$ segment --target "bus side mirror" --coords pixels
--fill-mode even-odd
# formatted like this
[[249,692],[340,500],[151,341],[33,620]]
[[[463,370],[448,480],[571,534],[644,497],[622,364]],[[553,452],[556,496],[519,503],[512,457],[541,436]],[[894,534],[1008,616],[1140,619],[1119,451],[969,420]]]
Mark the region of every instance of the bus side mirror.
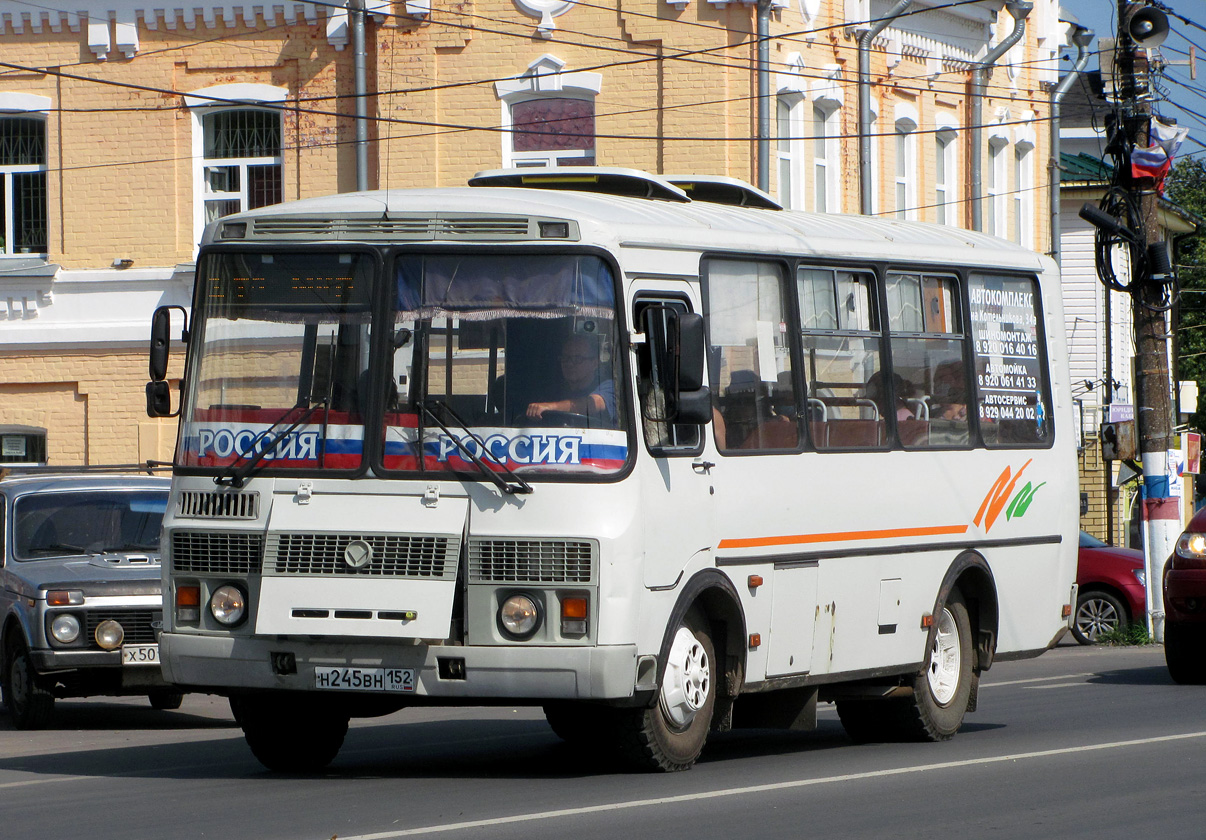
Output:
[[148,382],[146,386],[146,396],[147,414],[151,417],[170,417],[179,412],[173,412],[171,406],[171,390],[168,382],[164,380]]
[[150,337],[149,368],[150,380],[156,382],[164,380],[167,374],[168,361],[170,356],[171,326],[171,310],[178,310],[184,319],[184,326],[181,331],[181,342],[187,341],[187,314],[181,306],[161,306],[155,310],[152,320]]
[[652,375],[664,394],[664,416],[661,421],[679,424],[704,424],[710,422],[712,415],[710,393],[703,385],[705,341],[703,317],[698,314],[684,311],[679,306],[653,305],[644,309],[643,320],[652,359]]
[[149,417],[163,417],[174,416],[171,408],[170,387],[166,380],[169,359],[172,327],[172,310],[178,310],[185,321],[181,331],[181,341],[186,342],[188,337],[186,312],[181,306],[161,306],[156,309],[152,317],[149,354],[149,381],[146,387],[147,411]]

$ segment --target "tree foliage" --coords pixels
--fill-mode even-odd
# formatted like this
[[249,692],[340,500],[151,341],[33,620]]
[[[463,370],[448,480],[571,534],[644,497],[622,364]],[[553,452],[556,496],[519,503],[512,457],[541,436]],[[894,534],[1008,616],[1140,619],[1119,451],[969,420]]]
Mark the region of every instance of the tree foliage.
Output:
[[[1200,394],[1206,397],[1206,224],[1195,236],[1182,240],[1174,257],[1182,293],[1178,310],[1179,317],[1174,327],[1177,338],[1177,361],[1174,380],[1195,380],[1198,384]],[[1186,156],[1179,159],[1166,180],[1166,196],[1170,201],[1201,219],[1206,220],[1206,160]],[[1203,408],[1190,417],[1190,426],[1199,430],[1206,429],[1206,399],[1198,401]]]

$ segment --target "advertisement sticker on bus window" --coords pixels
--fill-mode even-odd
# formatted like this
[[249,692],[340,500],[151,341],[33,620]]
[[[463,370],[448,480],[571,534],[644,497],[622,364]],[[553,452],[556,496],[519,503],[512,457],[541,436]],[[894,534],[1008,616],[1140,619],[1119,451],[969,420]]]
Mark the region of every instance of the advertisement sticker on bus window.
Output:
[[986,444],[1036,443],[1047,438],[1049,422],[1039,338],[1039,296],[1033,279],[987,275],[973,275],[969,287],[970,308],[969,312],[974,348],[978,416]]
[[263,451],[262,463],[268,467],[303,469],[323,468],[332,469],[354,469],[359,466],[363,452],[363,427],[359,425],[326,424],[309,424],[287,431],[271,429],[271,424],[211,421],[193,423],[182,441],[183,464],[190,466],[222,467],[238,463]]
[[[489,468],[522,471],[593,471],[604,472],[622,469],[627,456],[627,435],[624,431],[589,429],[546,429],[482,428],[471,434],[457,434],[456,439],[440,430],[428,430],[424,437],[423,451],[426,469],[475,470],[472,458],[478,458]],[[403,427],[388,427],[385,444],[385,466],[389,469],[409,470],[418,468],[415,446],[416,429]]]

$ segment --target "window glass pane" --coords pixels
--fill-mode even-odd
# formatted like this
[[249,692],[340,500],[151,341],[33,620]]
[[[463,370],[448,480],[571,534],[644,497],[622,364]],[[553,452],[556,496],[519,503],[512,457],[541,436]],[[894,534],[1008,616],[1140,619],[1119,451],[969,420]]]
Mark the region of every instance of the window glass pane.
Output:
[[774,450],[798,448],[800,438],[786,322],[782,275],[778,266],[771,263],[711,259],[705,267],[709,307],[707,327],[710,344],[713,403],[719,416],[714,424],[718,447],[723,450]]
[[275,157],[281,155],[281,119],[277,112],[244,108],[217,112],[204,115],[202,121],[204,132],[204,157],[208,159],[263,157]]
[[638,387],[641,409],[641,421],[647,444],[652,451],[680,450],[697,451],[702,441],[700,426],[692,424],[676,424],[666,422],[664,378],[670,373],[655,369],[654,335],[659,332],[664,340],[670,332],[670,308],[682,314],[688,311],[687,306],[679,301],[644,301],[637,304],[637,322],[646,334],[646,341],[637,346]]
[[1030,278],[974,274],[969,283],[970,308],[969,321],[973,338],[977,409],[982,437],[988,446],[1047,445],[1052,439],[1052,423],[1049,394],[1045,391],[1045,365],[1039,330],[1041,303],[1036,281]]
[[119,551],[157,551],[159,533],[167,501],[166,491],[143,490],[135,492],[126,491],[42,493],[24,495],[16,504],[14,511],[14,557],[19,560],[32,560],[76,554],[87,555]]
[[222,200],[209,200],[205,202],[205,220],[207,224],[219,218],[239,212],[240,208],[238,199],[224,199]]
[[778,97],[777,102],[777,149],[781,152],[791,152],[791,128],[790,123],[791,107],[789,101],[783,97]]
[[255,209],[261,207],[280,203],[283,199],[282,192],[282,167],[278,164],[267,164],[263,165],[248,165],[247,170],[248,192],[248,209]]
[[13,225],[16,253],[45,253],[48,248],[47,221],[46,171],[36,172],[14,173],[12,178],[13,184]]
[[595,149],[595,117],[593,100],[561,98],[542,98],[516,103],[511,107],[513,130],[513,148],[515,152],[529,152]]
[[886,288],[889,326],[893,332],[909,331],[914,332],[922,332],[921,292],[920,277],[916,275],[888,274]]
[[803,329],[830,330],[837,328],[837,309],[835,295],[834,274],[833,270],[821,269],[800,268],[797,273],[797,288]]
[[207,192],[217,193],[240,192],[240,166],[207,166],[204,170],[204,174]]
[[37,165],[45,165],[45,141],[46,129],[44,120],[30,117],[0,117],[0,166]]
[[[871,275],[801,267],[797,276],[803,322],[804,378],[807,384],[806,412],[813,444],[820,449],[841,449],[879,447],[886,441],[885,408],[878,401],[882,398],[880,336],[874,332],[876,322]],[[837,329],[833,329],[833,318],[816,317],[814,313],[823,312],[811,301],[823,301],[827,282],[836,287]]]

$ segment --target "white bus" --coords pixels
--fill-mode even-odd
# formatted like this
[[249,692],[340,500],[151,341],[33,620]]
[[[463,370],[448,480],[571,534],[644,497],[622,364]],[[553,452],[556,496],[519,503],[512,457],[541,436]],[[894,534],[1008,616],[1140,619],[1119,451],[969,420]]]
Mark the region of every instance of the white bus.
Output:
[[713,729],[815,727],[817,702],[833,702],[852,739],[949,739],[976,704],[978,675],[996,660],[1040,655],[1065,634],[1075,597],[1077,477],[1059,278],[1051,260],[982,233],[912,222],[784,211],[763,193],[730,178],[669,178],[603,167],[482,172],[464,188],[369,192],[298,201],[221,218],[208,227],[199,256],[180,398],[165,378],[174,315],[164,308],[153,321],[149,413],[181,416],[171,501],[164,523],[165,627],[159,641],[166,678],[190,690],[226,694],[253,752],[269,769],[321,769],[339,752],[350,718],[424,704],[541,705],[556,735],[657,770],[687,769]]

